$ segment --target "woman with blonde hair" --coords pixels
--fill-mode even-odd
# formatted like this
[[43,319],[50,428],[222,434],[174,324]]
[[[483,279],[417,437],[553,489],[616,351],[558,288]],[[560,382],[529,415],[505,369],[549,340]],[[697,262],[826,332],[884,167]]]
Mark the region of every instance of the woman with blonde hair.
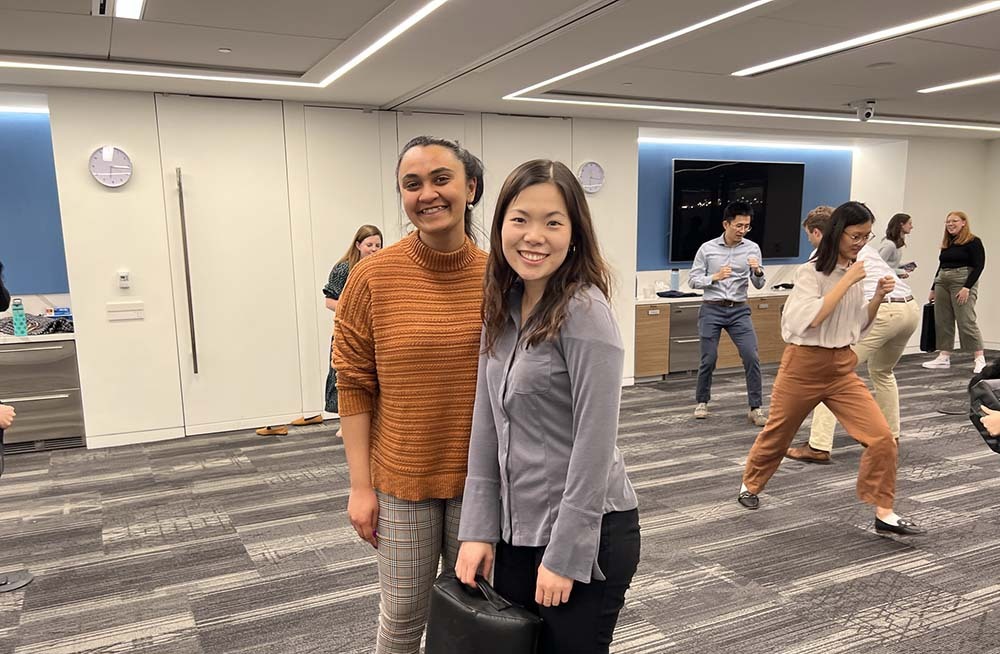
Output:
[[[325,300],[325,307],[331,311],[336,312],[338,302],[346,284],[350,272],[356,264],[366,257],[379,251],[383,244],[383,235],[377,226],[365,224],[361,226],[355,234],[351,244],[345,253],[332,268],[326,285],[322,290]],[[325,395],[325,411],[332,413],[338,413],[336,378],[336,371],[332,363],[333,341],[331,336],[331,345],[330,366],[326,382]]]
[[962,351],[974,351],[974,374],[980,373],[986,365],[982,335],[978,326],[975,309],[978,292],[978,282],[985,267],[985,251],[982,241],[971,232],[967,215],[961,211],[952,211],[946,217],[944,233],[939,256],[939,265],[929,299],[934,305],[935,325],[938,354],[936,358],[922,364],[925,369],[950,369],[950,355],[954,345],[955,327],[957,322]]

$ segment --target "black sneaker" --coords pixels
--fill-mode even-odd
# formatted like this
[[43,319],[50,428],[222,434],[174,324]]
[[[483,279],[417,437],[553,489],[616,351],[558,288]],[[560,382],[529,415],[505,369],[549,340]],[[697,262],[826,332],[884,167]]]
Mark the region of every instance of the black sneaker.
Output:
[[738,503],[747,509],[754,510],[758,509],[759,505],[759,499],[757,495],[749,492],[750,491],[742,491],[738,497]]

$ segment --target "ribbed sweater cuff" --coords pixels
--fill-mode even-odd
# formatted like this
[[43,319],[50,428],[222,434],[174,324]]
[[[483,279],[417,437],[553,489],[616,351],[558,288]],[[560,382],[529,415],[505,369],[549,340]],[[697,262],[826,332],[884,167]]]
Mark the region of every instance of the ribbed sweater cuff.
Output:
[[374,400],[372,395],[364,391],[356,390],[340,390],[338,393],[338,415],[341,417],[349,416],[373,412]]

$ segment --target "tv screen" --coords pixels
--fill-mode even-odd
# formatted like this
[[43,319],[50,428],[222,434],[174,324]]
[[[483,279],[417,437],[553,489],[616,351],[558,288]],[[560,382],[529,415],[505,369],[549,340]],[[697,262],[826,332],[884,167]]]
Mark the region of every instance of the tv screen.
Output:
[[749,203],[754,212],[748,239],[758,244],[764,258],[793,258],[799,255],[804,168],[803,163],[781,163],[674,159],[670,238],[670,259],[675,262],[691,262],[701,244],[721,235],[723,211],[730,202],[741,201]]

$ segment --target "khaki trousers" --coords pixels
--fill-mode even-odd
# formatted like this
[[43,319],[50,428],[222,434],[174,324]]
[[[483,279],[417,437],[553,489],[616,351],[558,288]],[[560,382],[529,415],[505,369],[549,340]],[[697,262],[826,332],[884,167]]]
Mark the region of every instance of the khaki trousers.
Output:
[[[900,434],[899,399],[894,369],[903,353],[910,338],[918,326],[921,315],[920,307],[914,299],[904,303],[882,303],[870,330],[853,348],[860,364],[867,362],[869,375],[873,385],[875,400],[887,422],[894,438],[898,439]],[[828,452],[832,451],[836,420],[833,414],[823,403],[814,409],[809,444],[812,448]]]
[[780,464],[795,434],[808,414],[821,402],[825,403],[853,438],[866,447],[860,462],[857,484],[857,496],[864,502],[889,509],[893,506],[896,474],[897,447],[890,428],[864,383],[856,373],[857,357],[849,347],[834,349],[793,345],[787,345],[772,390],[768,422],[757,437],[748,455],[743,480],[749,491],[756,494],[761,492]]
[[983,339],[977,323],[976,306],[978,294],[978,280],[971,290],[966,304],[957,303],[956,295],[962,289],[971,269],[967,267],[952,269],[940,269],[934,283],[934,305],[936,340],[938,350],[953,351],[956,322],[958,327],[961,350],[969,352],[984,350]]

